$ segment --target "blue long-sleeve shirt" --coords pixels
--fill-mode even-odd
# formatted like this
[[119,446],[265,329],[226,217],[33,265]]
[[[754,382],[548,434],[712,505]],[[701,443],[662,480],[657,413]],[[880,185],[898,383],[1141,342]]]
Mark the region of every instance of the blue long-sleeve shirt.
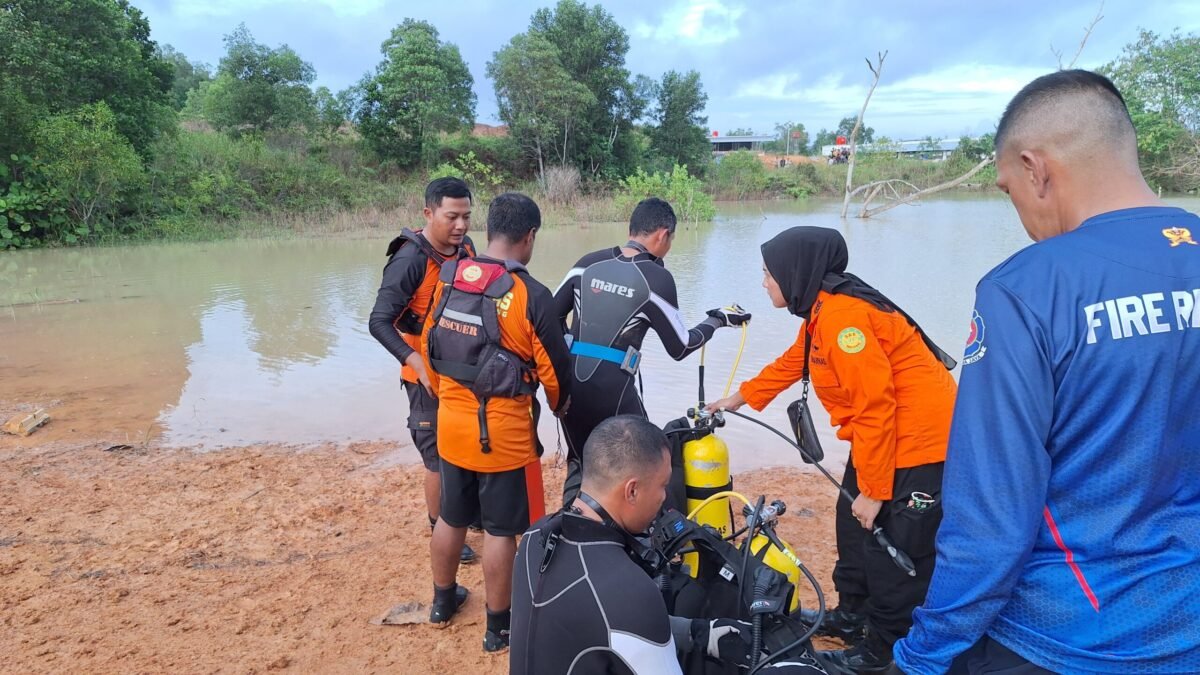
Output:
[[912,631],[894,649],[898,665],[909,675],[940,673],[985,633],[1037,665],[1062,673],[1200,673],[1200,243],[1200,218],[1176,208],[1148,207],[1099,214],[1071,232],[1028,247],[989,273],[978,285],[976,305],[951,432],[944,481],[944,517],[937,539],[937,566],[925,604],[915,611]]

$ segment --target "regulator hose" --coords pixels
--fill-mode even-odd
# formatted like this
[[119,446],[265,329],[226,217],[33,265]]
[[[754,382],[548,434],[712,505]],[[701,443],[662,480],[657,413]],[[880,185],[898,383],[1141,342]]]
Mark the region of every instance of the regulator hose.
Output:
[[[773,427],[757,419],[733,410],[724,410],[723,412],[747,420],[772,432],[796,449],[836,487],[844,498],[853,503],[854,498],[844,486],[798,444]],[[910,557],[893,543],[882,527],[876,526],[871,532],[877,542],[888,554],[893,563],[910,577],[916,577],[915,566]]]

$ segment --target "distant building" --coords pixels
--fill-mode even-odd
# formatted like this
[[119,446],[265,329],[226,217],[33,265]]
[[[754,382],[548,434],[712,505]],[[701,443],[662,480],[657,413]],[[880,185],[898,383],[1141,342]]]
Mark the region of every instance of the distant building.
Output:
[[[884,144],[874,143],[857,145],[857,152],[884,153],[894,153],[899,156],[940,161],[947,159],[959,146],[959,139],[932,140],[915,140],[897,141]],[[835,149],[848,149],[849,145],[824,145],[821,150],[821,154],[825,157],[830,157]]]
[[709,136],[713,153],[722,153],[742,150],[761,151],[764,143],[777,140],[776,136],[766,135],[752,135],[748,136]]

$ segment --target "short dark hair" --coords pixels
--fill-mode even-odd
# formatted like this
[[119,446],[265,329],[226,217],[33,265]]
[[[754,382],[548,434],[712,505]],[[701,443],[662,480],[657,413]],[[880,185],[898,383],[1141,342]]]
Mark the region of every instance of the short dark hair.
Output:
[[498,236],[504,237],[509,242],[519,242],[532,231],[537,231],[541,226],[541,216],[539,206],[529,197],[521,193],[509,192],[497,196],[490,203],[487,220],[487,236],[489,241]]
[[454,177],[443,177],[431,181],[427,186],[425,192],[425,206],[432,210],[441,207],[444,198],[460,199],[465,198],[473,201],[473,196],[467,184],[461,179]]
[[630,476],[645,476],[659,467],[663,459],[662,452],[668,448],[668,442],[664,432],[644,418],[636,415],[619,415],[605,420],[595,427],[584,446],[582,471],[585,482],[606,488]]
[[630,220],[629,232],[630,236],[651,234],[665,228],[671,233],[675,232],[677,221],[676,214],[669,203],[657,197],[650,197],[639,202],[635,208]]
[[1107,127],[1101,130],[1110,138],[1121,138],[1135,132],[1124,98],[1114,84],[1105,76],[1087,70],[1073,69],[1059,71],[1039,77],[1020,90],[1007,106],[1000,120],[995,137],[995,147],[998,152],[1025,120],[1040,108],[1063,101],[1072,96],[1080,96],[1091,99],[1091,107],[1098,107],[1100,114],[1082,116],[1083,124]]

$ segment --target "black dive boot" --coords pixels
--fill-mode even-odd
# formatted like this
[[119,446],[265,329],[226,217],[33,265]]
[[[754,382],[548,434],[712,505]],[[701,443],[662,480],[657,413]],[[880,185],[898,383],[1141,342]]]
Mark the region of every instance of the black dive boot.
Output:
[[456,583],[452,586],[445,589],[434,587],[434,598],[430,613],[430,623],[437,624],[447,624],[465,602],[469,594],[469,589]]
[[881,640],[869,634],[857,645],[846,650],[818,652],[818,658],[830,673],[837,673],[859,675],[886,675],[892,671],[893,661],[891,649]]
[[495,653],[507,650],[509,646],[511,609],[495,612],[485,608],[487,627],[483,642],[484,652]]

